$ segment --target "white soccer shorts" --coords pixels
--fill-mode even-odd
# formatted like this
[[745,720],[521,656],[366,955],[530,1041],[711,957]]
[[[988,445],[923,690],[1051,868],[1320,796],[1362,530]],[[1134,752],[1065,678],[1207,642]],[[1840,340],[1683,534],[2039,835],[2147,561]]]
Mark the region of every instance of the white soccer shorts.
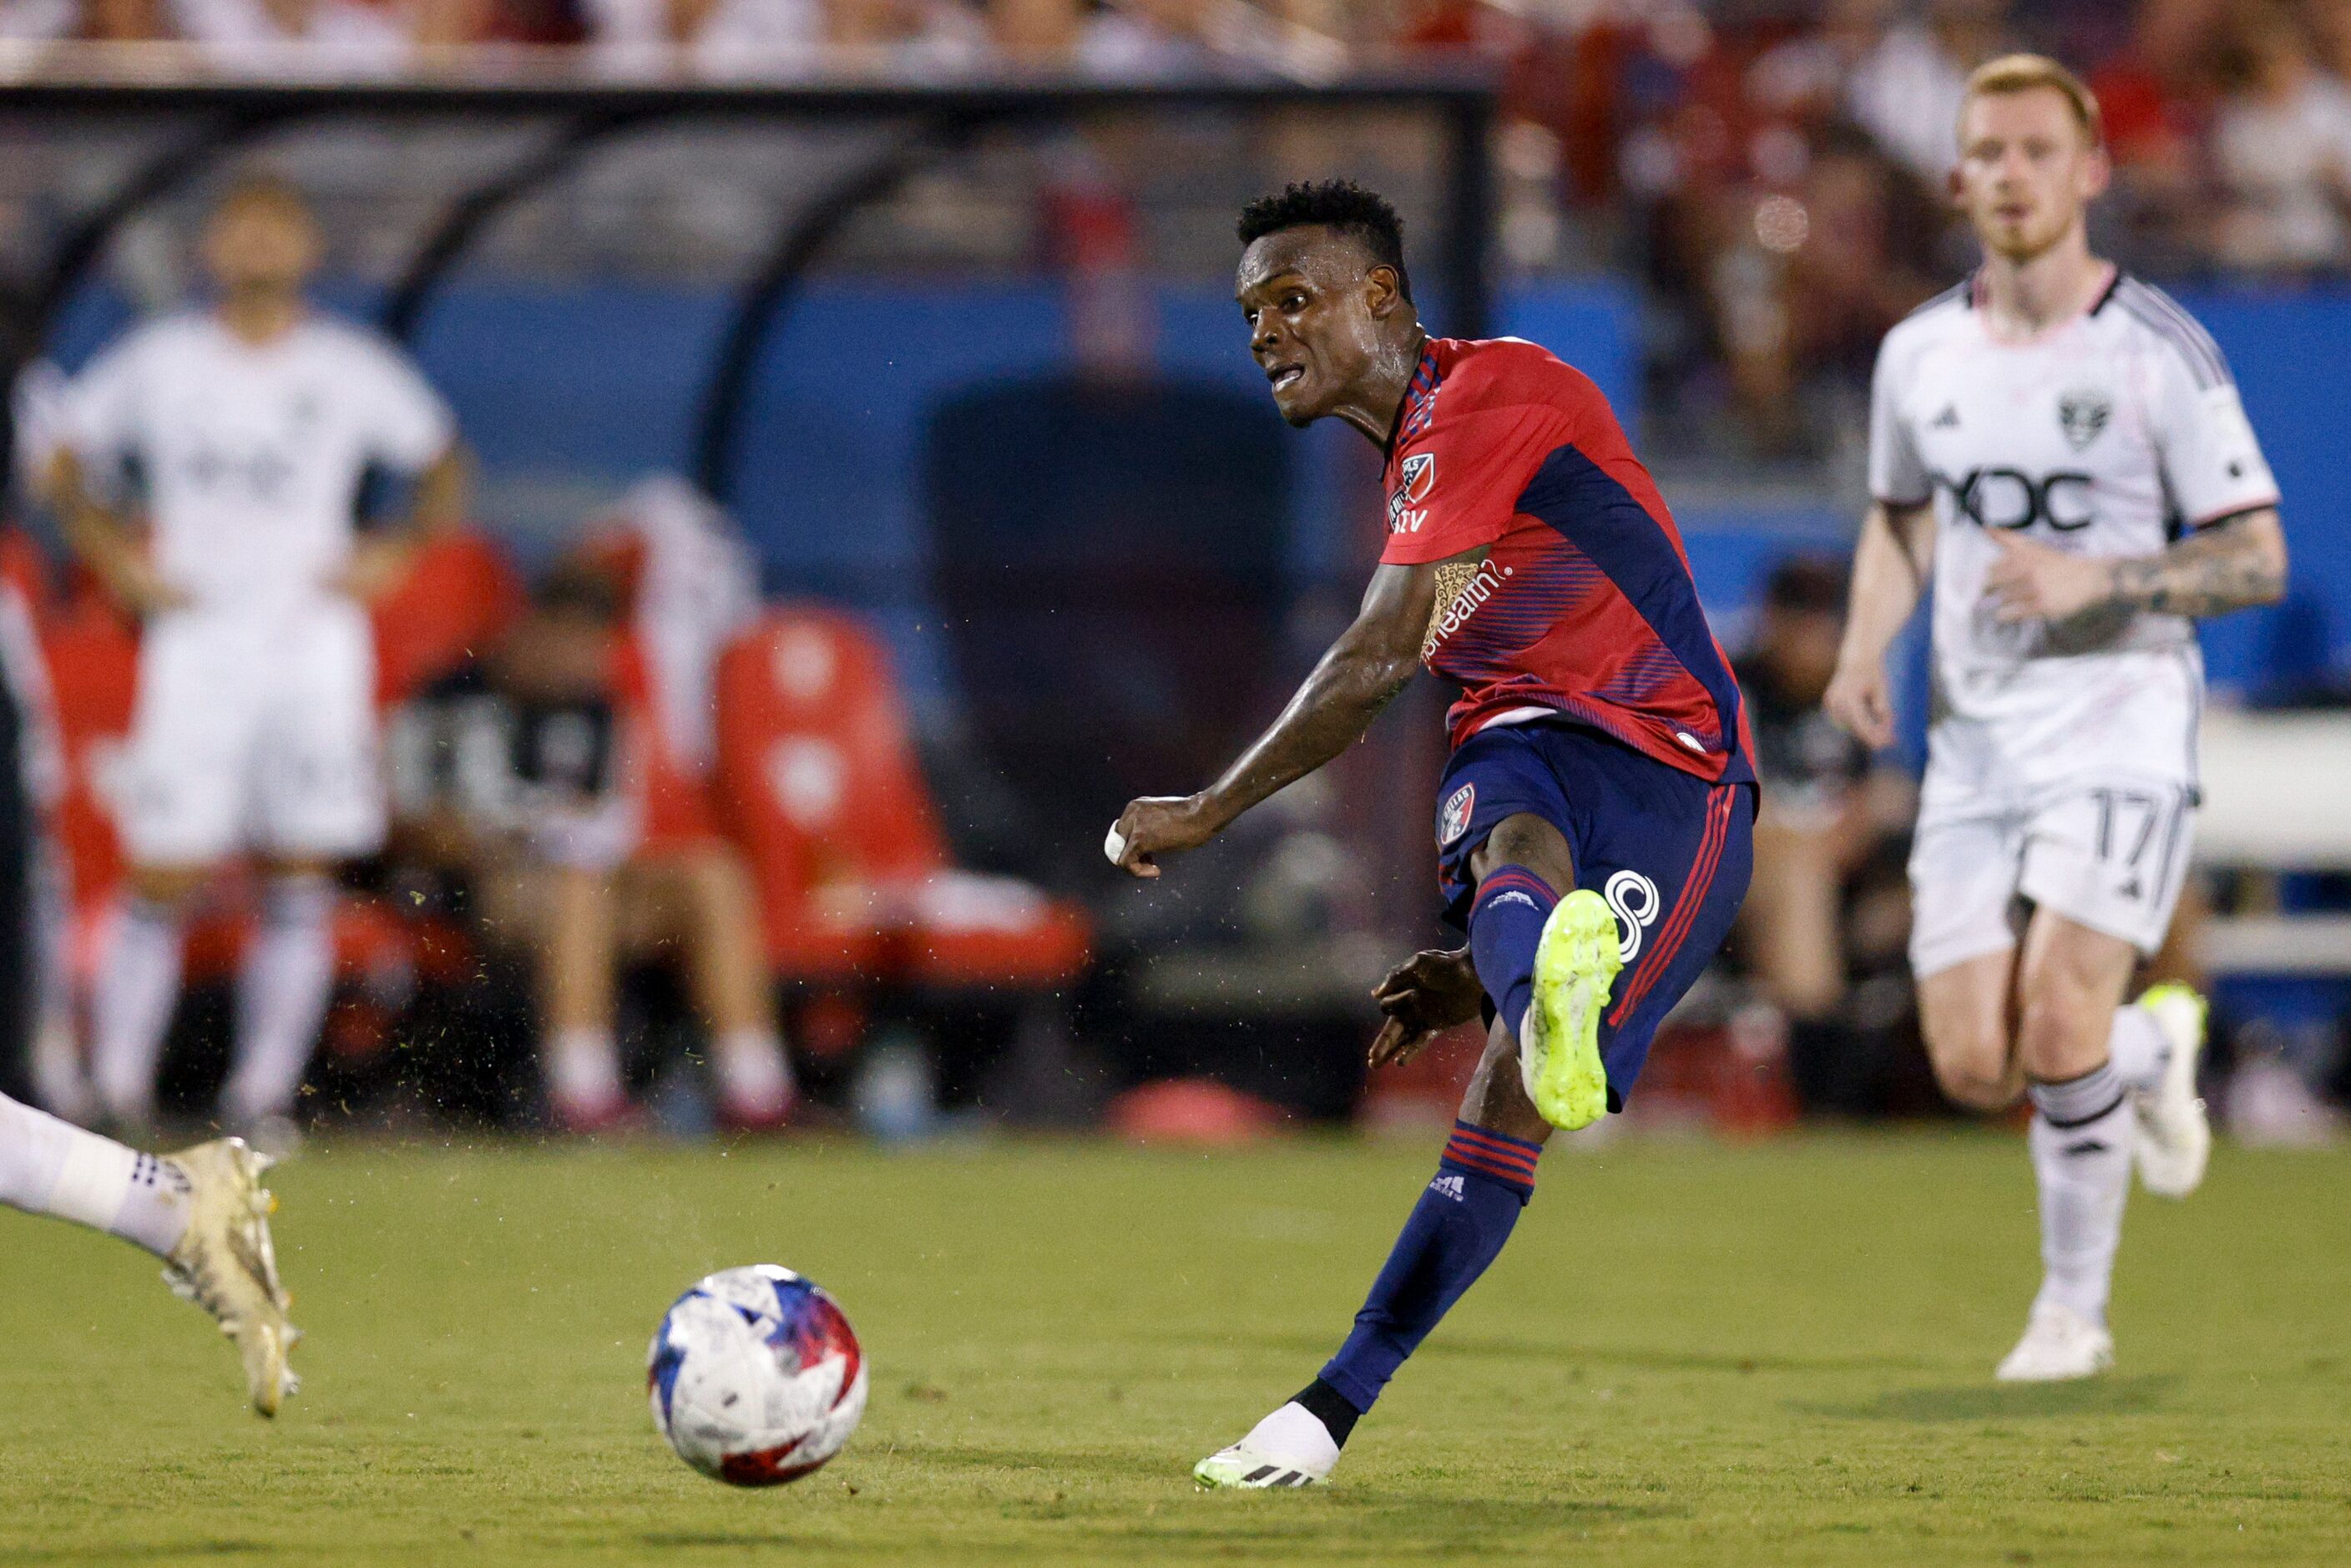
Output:
[[383,841],[385,810],[373,702],[374,654],[366,612],[347,600],[323,600],[280,615],[265,617],[204,611],[167,613],[149,622],[142,637],[133,723],[118,792],[118,824],[132,862],[149,866],[199,867],[244,850],[292,858],[345,859],[372,852]]
[[1923,977],[2015,944],[2020,898],[2154,953],[2168,932],[2192,850],[2194,792],[2184,780],[2146,775],[2087,774],[2004,795],[1937,791],[1930,772],[1908,865],[1914,903],[1910,954],[1914,976]]

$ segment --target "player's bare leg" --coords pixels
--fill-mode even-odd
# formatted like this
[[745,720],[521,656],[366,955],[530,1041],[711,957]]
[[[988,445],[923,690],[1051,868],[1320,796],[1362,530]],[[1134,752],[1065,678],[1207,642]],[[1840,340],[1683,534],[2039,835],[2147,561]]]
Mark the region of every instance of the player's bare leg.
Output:
[[92,1082],[103,1113],[118,1127],[137,1131],[152,1125],[158,1063],[181,992],[185,909],[208,875],[208,866],[137,865],[129,873],[129,891],[100,962],[92,1000]]
[[290,1116],[329,1008],[333,982],[332,920],[334,901],[331,862],[308,858],[282,858],[264,863],[260,922],[242,958],[237,981],[237,1019],[234,1066],[223,1091],[223,1120],[274,1153],[283,1153],[297,1138]]
[[541,974],[541,1001],[549,1093],[557,1122],[573,1131],[593,1131],[617,1124],[628,1114],[613,1029],[618,939],[618,894],[613,873],[588,867],[555,866],[545,872]]
[[2016,951],[2004,947],[1918,978],[1917,989],[1922,1031],[1938,1085],[1955,1104],[1980,1113],[1996,1113],[2012,1106],[2024,1092],[2023,1070],[2013,1047],[2012,1008],[2015,987]]
[[266,1416],[298,1386],[286,1355],[298,1334],[286,1320],[288,1300],[278,1282],[267,1219],[275,1200],[258,1183],[267,1161],[234,1138],[205,1144],[169,1156],[148,1155],[0,1096],[0,1204],[70,1220],[118,1236],[167,1260],[165,1278],[177,1293],[204,1306],[238,1345],[254,1408]]
[[2040,1191],[2044,1280],[2023,1339],[1999,1369],[2003,1380],[2048,1380],[2089,1375],[2112,1364],[2105,1306],[2137,1129],[2139,1095],[2161,1092],[2173,1057],[2148,1011],[2119,1006],[2137,954],[2129,944],[2045,908],[2035,912],[2021,948],[1978,956],[1919,981],[1922,1023],[1938,1082],[1954,1102],[1989,1113],[2004,1109],[2026,1092],[2036,1107],[2028,1139]]
[[742,862],[729,848],[714,844],[678,858],[674,869],[694,1000],[712,1035],[714,1070],[723,1118],[737,1126],[757,1130],[780,1125],[789,1111],[795,1092],[759,944],[760,921],[753,888]]

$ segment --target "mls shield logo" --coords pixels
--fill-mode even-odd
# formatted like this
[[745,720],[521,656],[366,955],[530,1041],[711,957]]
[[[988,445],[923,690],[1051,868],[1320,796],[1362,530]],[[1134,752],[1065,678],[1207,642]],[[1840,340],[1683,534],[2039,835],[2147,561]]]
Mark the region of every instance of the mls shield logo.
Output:
[[1450,844],[1457,840],[1468,830],[1474,808],[1475,795],[1474,783],[1465,783],[1444,801],[1438,822],[1438,842],[1440,846]]
[[1389,526],[1392,532],[1414,531],[1424,514],[1416,514],[1412,509],[1421,506],[1434,486],[1434,454],[1421,453],[1406,456],[1401,465],[1397,487],[1388,499]]
[[1417,505],[1426,499],[1433,487],[1434,475],[1434,453],[1423,453],[1408,455],[1404,459],[1400,471],[1400,489],[1406,505]]
[[2065,392],[2059,401],[2058,413],[2061,428],[2070,445],[2076,451],[2083,450],[2101,434],[2110,420],[2113,403],[2105,392],[2093,389],[2078,389]]

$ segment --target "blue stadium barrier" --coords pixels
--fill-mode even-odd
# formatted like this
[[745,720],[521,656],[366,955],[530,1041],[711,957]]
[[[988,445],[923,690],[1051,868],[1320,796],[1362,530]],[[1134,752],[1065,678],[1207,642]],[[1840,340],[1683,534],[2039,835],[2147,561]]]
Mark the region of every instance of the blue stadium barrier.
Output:
[[[770,345],[747,413],[737,511],[778,586],[837,597],[873,612],[891,631],[920,699],[945,697],[943,666],[925,626],[929,546],[920,494],[921,448],[927,414],[949,392],[981,381],[1042,373],[1068,364],[1071,330],[1061,289],[1050,283],[873,286],[823,281],[810,289]],[[417,348],[485,459],[486,513],[530,555],[549,548],[588,507],[642,472],[687,464],[705,376],[729,305],[723,291],[594,283],[572,287],[482,280],[450,287],[427,317]],[[2335,481],[2343,366],[2351,364],[2351,295],[2186,295],[2228,352],[2283,486],[2297,568],[2290,602],[2207,625],[2205,639],[2215,685],[2252,695],[2304,685],[2351,667],[2351,498]],[[1789,551],[1846,549],[1853,519],[1814,508],[1703,507],[1679,511],[1702,592],[1734,636],[1770,564]],[[1551,346],[1593,376],[1632,424],[1637,415],[1636,302],[1629,287],[1606,279],[1506,289],[1499,304],[1502,329]],[[1299,516],[1288,559],[1300,581],[1347,580],[1359,571],[1362,452],[1350,434],[1324,429],[1300,443]],[[1219,288],[1161,290],[1155,352],[1164,373],[1263,393],[1233,305]],[[58,359],[72,367],[130,319],[120,298],[94,288],[74,299],[55,338]],[[364,313],[376,302],[364,290],[337,288],[329,302]]]

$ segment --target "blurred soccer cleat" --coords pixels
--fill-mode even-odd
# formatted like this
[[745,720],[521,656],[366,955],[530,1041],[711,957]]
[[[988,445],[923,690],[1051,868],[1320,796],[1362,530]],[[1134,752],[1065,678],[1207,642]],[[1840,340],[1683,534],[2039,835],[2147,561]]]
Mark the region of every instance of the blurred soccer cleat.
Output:
[[2007,1383],[2066,1381],[2088,1377],[2110,1369],[2114,1363],[2113,1341],[2109,1332],[2062,1303],[2046,1302],[2034,1305],[2023,1337],[1996,1369],[1996,1379]]
[[1197,1462],[1191,1474],[1201,1488],[1258,1490],[1302,1487],[1323,1482],[1337,1461],[1340,1448],[1320,1419],[1301,1405],[1290,1401],[1264,1418],[1240,1441]]
[[1616,915],[1596,892],[1580,888],[1562,897],[1545,923],[1535,959],[1532,998],[1521,1029],[1520,1061],[1523,1087],[1538,1113],[1554,1127],[1573,1132],[1599,1120],[1607,1111],[1607,1084],[1597,1045],[1597,1031],[1621,963]]
[[268,1218],[276,1201],[259,1179],[272,1162],[235,1137],[197,1145],[167,1157],[190,1182],[188,1229],[171,1257],[163,1278],[178,1295],[204,1308],[239,1348],[254,1408],[264,1416],[274,1416],[283,1399],[298,1391],[298,1381],[287,1364],[287,1353],[301,1335],[286,1319],[290,1301],[278,1280]]
[[2137,1133],[2135,1155],[2141,1183],[2150,1193],[2174,1198],[2185,1197],[2201,1185],[2209,1157],[2212,1136],[2205,1105],[2197,1094],[2198,1070],[2206,1037],[2208,1005],[2204,998],[2185,984],[2165,983],[2147,989],[2135,1004],[2150,1015],[2171,1049],[2162,1077],[2156,1088],[2133,1096]]

